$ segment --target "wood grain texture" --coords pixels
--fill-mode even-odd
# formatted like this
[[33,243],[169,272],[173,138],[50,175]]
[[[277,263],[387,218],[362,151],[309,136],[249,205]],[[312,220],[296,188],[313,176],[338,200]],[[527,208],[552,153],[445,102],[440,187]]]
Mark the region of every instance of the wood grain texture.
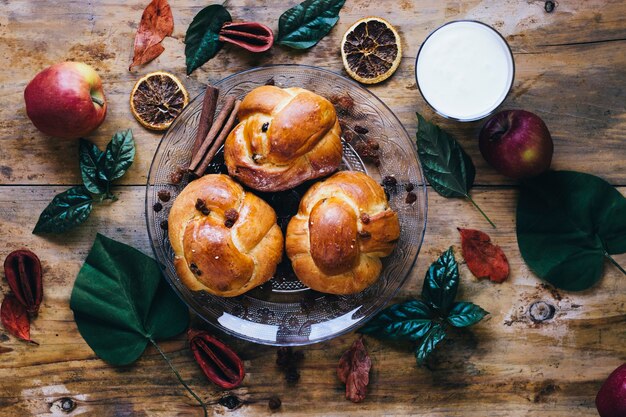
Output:
[[[256,56],[227,45],[213,60],[185,78],[183,35],[191,19],[206,3],[183,0],[171,1],[175,22],[174,36],[164,40],[165,53],[148,65],[128,73],[135,30],[147,1],[0,0],[0,257],[26,245],[40,256],[44,269],[45,294],[41,312],[33,324],[32,337],[42,345],[31,347],[0,331],[0,416],[201,416],[201,410],[184,391],[157,352],[150,347],[134,366],[114,368],[99,360],[79,336],[68,303],[74,279],[98,231],[151,254],[144,222],[144,187],[148,168],[161,135],[143,130],[130,114],[127,98],[135,81],[147,72],[163,68],[180,76],[193,98],[208,83],[249,67],[277,63],[295,63],[319,66],[344,74],[339,54],[339,39],[354,20],[371,14],[386,18],[400,30],[405,54],[399,69],[387,82],[369,88],[391,107],[412,135],[416,129],[415,110],[441,124],[459,139],[477,166],[476,200],[499,227],[494,231],[465,200],[446,200],[429,191],[428,230],[417,265],[395,301],[418,295],[427,266],[445,249],[453,244],[460,260],[460,241],[456,227],[473,227],[487,231],[511,260],[511,279],[500,285],[474,279],[463,263],[460,298],[475,301],[492,314],[472,330],[454,332],[424,367],[417,367],[409,345],[365,339],[374,363],[367,401],[356,405],[345,400],[334,370],[339,358],[355,337],[350,335],[305,348],[299,384],[289,387],[274,363],[276,349],[223,337],[245,360],[247,375],[242,387],[232,391],[244,404],[232,411],[217,403],[225,394],[204,379],[182,337],[161,343],[183,376],[211,406],[213,414],[240,416],[269,415],[268,398],[277,394],[284,404],[276,414],[295,416],[501,416],[596,416],[593,400],[602,380],[626,358],[626,279],[610,264],[598,286],[581,293],[563,293],[543,284],[529,271],[520,257],[515,237],[515,187],[485,164],[479,154],[476,137],[482,123],[458,124],[436,117],[418,94],[414,77],[414,62],[420,43],[434,29],[450,19],[478,19],[494,26],[508,39],[516,59],[516,83],[503,107],[533,110],[547,122],[555,141],[554,168],[579,170],[599,175],[616,185],[626,185],[626,89],[626,3],[619,0],[559,1],[553,14],[544,12],[544,1],[522,0],[447,0],[399,1],[347,0],[336,28],[310,52],[295,52],[279,46]],[[76,142],[50,139],[37,132],[26,117],[22,96],[25,85],[43,67],[68,58],[92,64],[102,76],[110,108],[105,123],[88,137],[103,147],[116,130],[132,127],[137,143],[137,159],[117,190],[119,202],[97,206],[85,225],[62,236],[43,238],[30,234],[39,214],[55,194],[80,181]],[[235,20],[256,20],[276,29],[279,14],[299,1],[228,0],[227,6]],[[557,308],[554,319],[535,324],[527,314],[530,304],[542,300]],[[61,412],[61,400],[68,397],[78,405],[70,414]],[[0,290],[9,291],[5,280],[1,280]],[[615,257],[624,266],[626,255]]]

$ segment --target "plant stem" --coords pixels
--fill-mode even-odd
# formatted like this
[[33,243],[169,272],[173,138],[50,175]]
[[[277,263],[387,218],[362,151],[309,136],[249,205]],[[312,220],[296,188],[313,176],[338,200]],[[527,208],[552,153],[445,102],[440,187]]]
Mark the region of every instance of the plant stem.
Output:
[[203,409],[204,413],[204,417],[208,417],[208,413],[206,404],[202,400],[199,396],[195,394],[193,390],[186,384],[178,372],[169,359],[154,340],[151,338],[149,339],[152,344],[166,361],[169,366],[180,382],[192,396],[196,399]]
[[466,196],[466,197],[476,208],[495,230],[496,226],[481,209],[475,202],[468,193]]
[[626,270],[622,267],[615,261],[613,257],[612,257],[606,252],[605,251],[605,256],[611,263],[617,267],[619,271],[621,271],[625,276],[626,274]]

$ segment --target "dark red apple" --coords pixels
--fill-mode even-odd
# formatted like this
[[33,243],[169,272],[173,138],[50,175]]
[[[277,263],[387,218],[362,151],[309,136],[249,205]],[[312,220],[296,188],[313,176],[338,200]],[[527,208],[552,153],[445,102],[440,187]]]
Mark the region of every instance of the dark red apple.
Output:
[[497,113],[487,121],[480,132],[479,141],[480,150],[486,161],[500,173],[508,177],[516,179],[527,178],[539,175],[550,168],[553,152],[553,142],[549,131],[546,125],[540,117],[530,112],[522,110],[508,110]]
[[92,67],[86,64],[78,62],[63,62],[51,66],[38,73],[27,86],[24,93],[27,115],[37,128],[45,134],[61,138],[77,138],[85,135],[98,127],[105,118],[107,106],[100,77]]
[[601,417],[626,417],[626,362],[611,373],[600,389],[596,397],[596,407]]

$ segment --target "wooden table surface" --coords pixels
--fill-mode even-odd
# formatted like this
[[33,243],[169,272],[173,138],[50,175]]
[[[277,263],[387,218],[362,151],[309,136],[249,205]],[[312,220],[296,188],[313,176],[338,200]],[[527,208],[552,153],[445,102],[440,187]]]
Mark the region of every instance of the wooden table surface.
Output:
[[[0,258],[23,245],[35,251],[43,261],[45,294],[41,312],[32,325],[32,336],[41,346],[28,345],[0,330],[0,416],[202,416],[200,408],[179,384],[157,352],[150,347],[134,366],[115,368],[98,359],[78,334],[68,302],[73,283],[97,232],[131,244],[151,255],[144,218],[144,199],[147,170],[161,136],[142,129],[129,112],[128,97],[134,82],[144,73],[162,68],[180,76],[193,97],[208,83],[255,66],[280,63],[300,63],[318,66],[344,74],[338,49],[342,34],[356,20],[369,14],[386,18],[399,29],[405,54],[397,72],[389,81],[369,88],[394,110],[412,136],[416,130],[416,110],[456,135],[478,166],[474,198],[499,226],[494,231],[466,201],[442,198],[429,189],[428,229],[418,262],[395,301],[418,295],[426,268],[447,246],[454,245],[459,254],[458,226],[487,230],[508,255],[512,270],[509,280],[500,285],[474,279],[463,264],[460,297],[474,301],[492,313],[489,318],[467,331],[452,334],[425,367],[417,367],[409,345],[366,339],[373,361],[368,398],[358,405],[346,401],[334,371],[339,357],[356,337],[352,334],[305,348],[299,384],[288,386],[275,364],[276,348],[251,344],[223,336],[244,358],[247,374],[242,386],[230,392],[244,403],[233,411],[217,403],[226,394],[210,384],[199,370],[182,336],[161,344],[183,376],[218,415],[269,415],[268,397],[279,395],[283,405],[276,413],[287,415],[432,416],[595,416],[594,396],[607,374],[626,360],[626,278],[608,263],[603,279],[592,290],[570,294],[548,287],[530,272],[519,255],[515,235],[516,186],[486,165],[478,151],[477,134],[482,122],[459,124],[434,116],[417,91],[413,69],[417,50],[427,34],[447,20],[476,19],[494,26],[507,38],[516,58],[516,80],[503,108],[523,108],[539,114],[549,126],[555,142],[553,168],[578,170],[602,176],[626,193],[626,2],[619,0],[558,1],[554,13],[544,11],[544,1],[522,0],[413,0],[393,1],[347,0],[336,28],[312,50],[298,53],[279,46],[264,54],[252,55],[227,45],[218,56],[186,78],[183,39],[188,23],[207,2],[171,0],[175,24],[174,36],[165,40],[163,56],[133,72],[128,71],[135,31],[147,1],[95,0],[1,0],[0,9]],[[117,189],[119,202],[97,206],[86,224],[61,236],[41,237],[30,234],[39,214],[55,194],[80,183],[76,141],[58,140],[41,135],[26,118],[22,93],[27,82],[44,67],[63,60],[83,61],[95,67],[101,75],[110,107],[104,124],[88,137],[103,147],[115,131],[132,127],[137,143],[136,161]],[[276,30],[279,15],[298,1],[227,0],[227,6],[235,20],[261,21]],[[530,303],[543,300],[557,308],[554,319],[534,324],[527,315]],[[62,398],[71,398],[77,407],[66,415],[60,408]],[[2,293],[9,291],[5,279],[1,282]],[[615,257],[624,266],[626,255]]]

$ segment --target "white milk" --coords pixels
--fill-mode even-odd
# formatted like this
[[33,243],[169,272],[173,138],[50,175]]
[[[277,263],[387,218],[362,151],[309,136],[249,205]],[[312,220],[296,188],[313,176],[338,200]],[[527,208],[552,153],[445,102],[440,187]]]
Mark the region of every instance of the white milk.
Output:
[[423,44],[418,54],[416,66],[417,84],[425,100],[439,113],[445,116],[463,121],[477,120],[489,114],[503,102],[512,84],[514,72],[513,57],[505,41],[494,29],[481,23],[470,21],[458,21],[444,25],[431,34]]

